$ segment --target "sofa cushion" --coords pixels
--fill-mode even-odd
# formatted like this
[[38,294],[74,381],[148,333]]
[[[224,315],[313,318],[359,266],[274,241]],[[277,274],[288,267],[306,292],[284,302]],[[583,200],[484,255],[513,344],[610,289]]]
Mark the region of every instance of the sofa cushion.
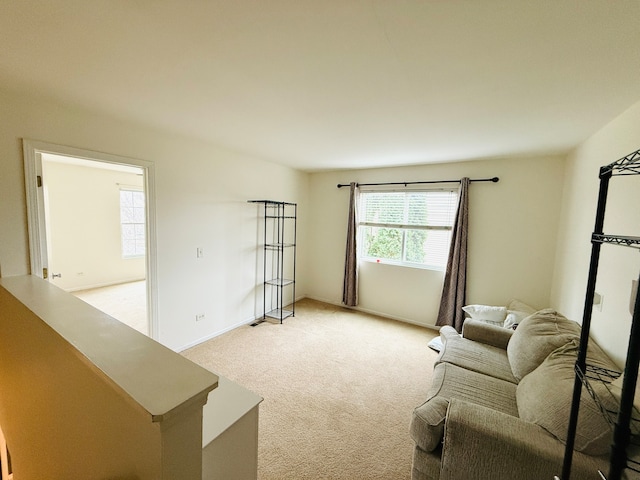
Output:
[[518,413],[515,396],[516,392],[516,385],[512,383],[501,380],[446,363],[435,365],[433,377],[425,403],[414,410],[410,427],[410,435],[418,447],[425,452],[430,452],[439,446],[442,440],[447,409],[451,398],[457,398],[497,410],[516,417]]
[[[513,383],[518,383],[512,372],[505,349],[457,336],[444,336],[445,342],[436,363],[447,363]],[[489,327],[489,325],[483,325]]]
[[518,416],[516,400],[516,385],[512,383],[447,363],[440,363],[434,367],[432,382],[427,395],[428,399],[439,396],[448,400],[452,398],[459,398],[468,402],[488,407],[513,416]]
[[[572,341],[549,354],[539,367],[522,379],[517,388],[517,404],[520,418],[539,425],[565,444],[567,437],[567,431],[575,377],[574,368],[578,350],[578,342]],[[607,420],[603,416],[598,406],[589,394],[585,387],[583,387],[574,449],[589,455],[602,455],[608,452],[612,437],[612,431]],[[615,408],[604,386],[596,381],[590,383],[601,401],[605,403],[605,408]]]
[[[445,480],[550,480],[562,470],[564,451],[563,445],[540,426],[499,413],[491,409],[452,399],[448,412],[441,458],[442,468],[439,475],[432,478]],[[570,479],[576,480],[590,480],[601,479],[598,470],[608,471],[608,458],[588,456],[580,452],[574,452]]]
[[428,400],[414,410],[410,426],[410,434],[418,446],[423,450],[427,452],[432,451],[438,447],[442,441],[447,410],[449,403],[444,397],[437,396]]
[[507,353],[512,372],[516,379],[520,380],[526,375],[536,369],[551,352],[573,340],[579,340],[580,332],[580,327],[576,322],[569,320],[553,309],[546,309],[537,312],[524,319],[519,325],[512,336],[507,347]]

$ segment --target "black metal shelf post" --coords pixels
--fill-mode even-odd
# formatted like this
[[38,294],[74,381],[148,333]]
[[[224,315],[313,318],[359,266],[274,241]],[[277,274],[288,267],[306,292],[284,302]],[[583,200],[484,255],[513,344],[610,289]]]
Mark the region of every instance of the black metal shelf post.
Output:
[[[599,174],[600,184],[594,231],[591,238],[592,248],[589,272],[585,297],[579,352],[575,367],[576,372],[561,480],[570,480],[573,452],[581,399],[582,385],[586,386],[589,393],[598,401],[593,390],[589,384],[589,379],[597,381],[595,377],[589,374],[590,366],[586,364],[586,359],[595,291],[601,247],[604,244],[619,245],[640,249],[640,237],[625,236],[605,234],[603,230],[605,213],[610,180],[613,176],[632,175],[640,175],[640,149],[609,165],[602,167]],[[601,471],[599,475],[607,480],[620,480],[624,471],[628,466],[627,452],[631,439],[631,429],[633,404],[640,360],[640,295],[636,295],[624,372],[623,386],[614,428],[608,476],[606,478]],[[603,408],[603,415],[607,414]]]
[[[296,262],[297,222],[297,204],[286,202],[270,200],[250,200],[249,203],[263,204],[263,310],[262,321],[272,317],[282,323],[284,319],[295,315]],[[291,301],[289,309],[285,309],[286,287],[291,293]],[[290,274],[290,278],[285,277]]]

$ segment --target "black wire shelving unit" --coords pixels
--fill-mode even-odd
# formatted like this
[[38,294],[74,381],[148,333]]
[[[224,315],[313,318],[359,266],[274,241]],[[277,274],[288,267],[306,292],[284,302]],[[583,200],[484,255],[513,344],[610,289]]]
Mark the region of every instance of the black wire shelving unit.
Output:
[[[601,168],[599,173],[600,183],[594,231],[591,238],[592,248],[585,300],[579,352],[575,367],[576,372],[561,480],[570,480],[574,445],[583,386],[600,408],[601,412],[613,430],[613,436],[608,473],[598,472],[603,480],[619,480],[625,477],[625,471],[640,473],[640,414],[634,409],[633,405],[640,361],[640,295],[636,295],[633,311],[626,358],[622,391],[618,398],[607,388],[610,399],[603,399],[600,390],[596,393],[593,387],[593,382],[600,382],[606,386],[621,373],[602,369],[587,363],[586,358],[601,247],[606,244],[640,249],[640,237],[605,234],[603,228],[610,180],[615,176],[640,175],[640,149],[608,165]],[[614,404],[619,406],[615,411],[604,406]],[[638,473],[633,473],[635,479]]]
[[263,205],[263,311],[262,319],[251,325],[255,326],[268,318],[277,320],[282,324],[283,320],[295,315],[296,266],[297,214],[297,203],[269,200],[251,200],[248,202]]

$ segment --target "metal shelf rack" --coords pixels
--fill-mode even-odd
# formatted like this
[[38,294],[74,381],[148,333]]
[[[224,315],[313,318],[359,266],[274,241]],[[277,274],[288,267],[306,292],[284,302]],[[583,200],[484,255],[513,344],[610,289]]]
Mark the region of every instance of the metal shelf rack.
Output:
[[640,150],[637,150],[609,165],[601,167],[599,175],[600,181],[599,192],[594,231],[591,238],[592,249],[583,314],[583,318],[579,352],[575,367],[575,380],[561,480],[569,480],[579,413],[581,393],[583,385],[599,406],[603,415],[609,422],[613,429],[613,441],[610,458],[608,475],[598,472],[604,480],[621,480],[625,470],[640,472],[640,417],[633,405],[640,361],[640,295],[636,295],[632,317],[622,391],[619,400],[608,390],[618,407],[615,412],[607,409],[592,387],[591,382],[601,382],[608,385],[614,377],[620,376],[617,372],[606,371],[587,364],[586,359],[596,282],[601,248],[603,244],[640,248],[640,237],[605,234],[603,230],[609,184],[613,176],[640,175]]
[[[288,202],[269,200],[251,200],[248,202],[262,205],[263,209],[263,302],[262,319],[252,325],[256,325],[268,318],[276,319],[281,323],[288,317],[295,316],[296,260],[297,212],[297,204]],[[292,303],[285,304],[288,298]]]

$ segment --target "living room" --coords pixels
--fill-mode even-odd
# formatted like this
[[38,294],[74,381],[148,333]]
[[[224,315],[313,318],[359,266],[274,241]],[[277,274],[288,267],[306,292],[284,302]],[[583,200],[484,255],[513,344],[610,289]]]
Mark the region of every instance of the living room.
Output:
[[[468,302],[502,306],[513,297],[539,307],[552,306],[573,320],[581,318],[598,184],[598,168],[640,148],[640,93],[638,57],[638,3],[550,4],[507,6],[500,2],[462,3],[449,7],[410,2],[397,11],[381,2],[316,7],[321,26],[303,8],[284,1],[278,9],[218,2],[220,20],[177,16],[184,8],[170,1],[162,14],[127,7],[126,15],[104,5],[94,11],[67,1],[55,6],[9,1],[1,6],[3,48],[0,81],[0,193],[0,276],[29,275],[30,263],[22,140],[31,139],[154,163],[157,240],[157,341],[178,352],[256,319],[255,289],[256,213],[248,200],[266,198],[296,202],[299,208],[297,295],[337,305],[341,303],[348,202],[348,190],[335,188],[338,183],[458,179],[500,176],[498,184],[473,184],[470,189]],[[434,327],[443,273],[364,262],[361,273],[360,310],[421,325]],[[593,336],[618,363],[624,360],[629,316],[626,307],[629,284],[638,274],[637,256],[631,252],[610,259],[597,287],[606,300],[598,316],[612,319],[609,324],[594,322]],[[624,213],[607,219],[611,228],[625,232],[640,224],[637,189],[628,181],[610,199],[610,210]],[[192,30],[217,38],[208,76],[221,69],[220,77],[200,77],[204,47],[192,42],[174,47],[170,34],[187,36],[191,20],[198,25]],[[427,63],[416,38],[422,30],[417,20],[433,15],[443,22],[430,39],[438,46],[433,63]],[[150,42],[126,46],[136,27],[146,33],[168,57],[144,62]],[[409,59],[386,43],[384,28],[372,27],[380,17],[401,47],[416,42]],[[301,55],[289,63],[294,36],[282,38],[275,33],[300,34]],[[349,32],[375,30],[375,44],[367,46],[367,34],[347,42]],[[425,61],[407,86],[403,68]],[[392,125],[402,117],[418,119],[402,133]],[[350,89],[330,103],[327,98],[342,82]],[[197,86],[203,89],[202,98],[180,97]],[[349,65],[360,51],[372,63]],[[325,155],[327,165],[302,163]],[[376,107],[375,98],[390,97],[392,103]],[[373,62],[377,49],[386,52],[382,61]],[[235,43],[227,51],[218,35]],[[287,125],[277,135],[266,127]],[[120,65],[119,78],[105,74]],[[480,42],[482,31],[496,41]],[[476,41],[482,44],[474,53],[466,53]],[[326,150],[333,144],[344,147],[341,152]],[[312,39],[302,34],[315,24]],[[198,312],[206,313],[205,321],[194,321]],[[443,91],[427,97],[425,91],[439,88]],[[486,73],[503,64],[494,78]],[[307,97],[309,91],[317,92],[313,104]],[[280,154],[270,147],[278,139]],[[448,97],[446,83],[455,80]],[[453,29],[462,19],[466,28]],[[155,28],[166,35],[151,36]],[[308,131],[299,127],[305,117]]]

